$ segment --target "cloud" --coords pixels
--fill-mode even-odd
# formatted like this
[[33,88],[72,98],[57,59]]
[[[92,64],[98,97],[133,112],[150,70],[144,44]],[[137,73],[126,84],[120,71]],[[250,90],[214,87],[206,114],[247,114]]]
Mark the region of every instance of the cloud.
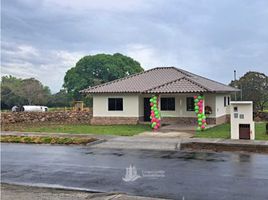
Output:
[[268,1],[264,0],[255,1],[247,0],[227,0],[223,1],[203,0],[197,2],[192,0],[160,0],[156,1],[150,0],[145,1],[139,0],[117,0],[113,1],[105,0],[91,1],[78,0],[74,1],[70,0],[63,1],[57,0],[15,0],[2,2],[2,36],[1,40],[2,54],[2,73],[25,77],[32,76],[40,80],[54,91],[60,90],[65,72],[77,62],[82,56],[99,53],[122,53],[132,57],[141,63],[143,67],[147,69],[157,66],[176,66],[207,77],[226,83],[230,82],[234,68],[240,76],[249,70],[259,71],[268,74],[267,64],[268,60],[267,54],[268,50],[268,28],[266,24],[268,20]]

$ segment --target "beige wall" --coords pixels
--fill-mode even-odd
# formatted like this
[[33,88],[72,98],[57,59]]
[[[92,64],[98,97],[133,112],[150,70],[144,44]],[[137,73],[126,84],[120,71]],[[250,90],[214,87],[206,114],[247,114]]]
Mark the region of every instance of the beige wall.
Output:
[[224,97],[226,97],[226,100],[227,104],[228,104],[227,100],[229,95],[230,98],[230,94],[217,94],[216,97],[216,117],[220,117],[224,115],[229,114],[229,109],[230,109],[228,105],[227,105],[228,106],[224,106]]
[[[252,102],[246,103],[247,102],[242,102],[236,101],[238,102],[232,102],[232,103],[230,107],[231,114],[230,112],[231,118],[231,139],[239,139],[239,124],[250,124],[250,129],[251,133],[250,135],[250,139],[253,140],[255,139],[255,125],[253,119],[253,109]],[[234,107],[236,107],[238,108],[238,112],[234,112]],[[240,119],[240,114],[242,114],[244,115],[244,119]],[[234,118],[234,114],[236,113],[238,114],[238,118]]]
[[[136,94],[116,94],[114,95],[94,95],[93,98],[93,117],[139,117],[139,96]],[[108,111],[108,98],[123,98],[123,111]]]
[[[142,117],[144,114],[144,97],[151,97],[151,95],[129,94],[118,94],[110,95],[100,94],[93,96],[93,117]],[[169,94],[167,95],[160,95],[160,97],[175,97],[175,111],[161,111],[161,117],[196,117],[195,111],[187,111],[186,106],[186,97],[192,97],[198,94]],[[224,107],[224,102],[223,97],[229,95],[209,94],[205,94],[205,106],[208,105],[212,108],[212,114],[208,117],[219,117],[225,115],[227,111],[227,107]],[[108,97],[116,98],[114,97],[123,98],[123,111],[108,111]]]
[[[164,117],[196,117],[196,115],[194,111],[187,111],[186,104],[186,98],[188,97],[192,97],[198,94],[168,94],[166,95],[160,95],[160,97],[175,97],[175,111],[161,111],[161,116]],[[210,116],[211,117],[215,117],[215,106],[216,102],[215,97],[217,95],[213,94],[206,94],[204,95],[205,99],[205,105],[207,105],[211,106],[213,112],[212,113]],[[150,95],[141,95],[140,98],[139,115],[142,116],[143,116],[143,109],[144,103],[143,101],[145,97],[150,97]]]

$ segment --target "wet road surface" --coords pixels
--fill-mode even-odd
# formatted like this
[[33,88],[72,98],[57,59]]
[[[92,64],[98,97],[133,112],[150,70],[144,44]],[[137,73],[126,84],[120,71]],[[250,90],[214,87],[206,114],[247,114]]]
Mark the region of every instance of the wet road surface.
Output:
[[[126,150],[96,149],[85,146],[62,146],[40,145],[10,144],[1,144],[1,164],[2,182],[15,183],[38,184],[56,185],[102,191],[107,192],[119,191],[134,195],[157,197],[188,200],[193,199],[229,199],[239,199],[243,200],[252,199],[268,199],[268,155],[260,154],[234,153],[181,152],[146,151],[136,150]],[[126,169],[131,164],[135,166],[140,177],[133,181],[126,182],[121,178],[125,177]]]

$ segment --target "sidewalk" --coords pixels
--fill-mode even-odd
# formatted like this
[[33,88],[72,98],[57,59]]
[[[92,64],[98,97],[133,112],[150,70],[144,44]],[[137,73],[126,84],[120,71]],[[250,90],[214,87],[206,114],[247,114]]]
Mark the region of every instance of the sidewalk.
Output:
[[52,188],[37,187],[17,185],[3,184],[1,184],[1,199],[4,200],[41,200],[39,199],[47,200],[51,199],[56,200],[89,200],[87,199],[96,200],[112,200],[110,199],[117,200],[165,200],[163,199],[147,197],[133,196],[132,196],[120,193],[94,193],[76,190],[71,190]]
[[148,150],[170,151],[187,150],[201,150],[224,151],[242,151],[260,153],[268,153],[268,141],[248,140],[242,140],[220,139],[196,138],[189,138],[189,134],[184,137],[180,137],[175,133],[171,133],[171,137],[157,137],[147,133],[135,136],[116,136],[106,135],[84,134],[52,133],[32,133],[10,132],[1,132],[2,135],[26,135],[33,136],[31,135],[50,136],[75,137],[83,137],[96,138],[100,140],[88,145],[95,148],[125,149]]

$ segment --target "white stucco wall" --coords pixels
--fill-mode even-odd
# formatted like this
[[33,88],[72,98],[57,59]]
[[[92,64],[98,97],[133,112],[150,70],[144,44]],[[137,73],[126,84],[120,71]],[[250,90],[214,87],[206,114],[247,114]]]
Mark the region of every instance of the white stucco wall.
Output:
[[[252,102],[242,102],[236,101],[238,102],[231,102],[230,110],[231,120],[231,139],[239,139],[239,124],[250,124],[250,139],[253,140],[255,139],[255,125],[253,119],[253,107]],[[236,112],[234,111],[234,107],[237,107],[238,111]],[[241,119],[240,116],[241,114],[244,115],[244,119]],[[238,114],[238,118],[235,118],[234,115],[236,113]]]
[[[230,97],[230,94],[216,94],[216,117],[219,117],[224,115],[229,114],[229,108],[230,110],[228,103],[228,97]],[[226,97],[226,101],[227,105],[225,107],[224,104],[224,97]]]
[[[139,96],[136,94],[115,94],[113,95],[94,95],[93,98],[93,117],[139,117]],[[123,111],[109,111],[108,108],[108,98],[123,98]]]
[[[152,95],[128,94],[115,94],[111,95],[105,94],[100,94],[96,95],[93,95],[93,116],[96,117],[140,117],[144,116],[144,98],[146,97],[150,98]],[[187,111],[186,104],[186,97],[192,97],[199,94],[169,94],[167,95],[160,95],[160,97],[175,97],[175,111],[161,111],[161,117],[196,117],[195,111]],[[205,106],[209,105],[212,109],[212,114],[208,117],[219,117],[226,114],[228,110],[228,106],[224,107],[224,96],[228,97],[230,95],[224,94],[204,94],[204,98]],[[123,111],[108,111],[108,98],[123,98]]]
[[[196,115],[194,111],[187,111],[186,102],[187,97],[192,97],[195,95],[199,95],[197,94],[168,94],[164,95],[160,95],[160,106],[161,104],[161,97],[174,97],[175,99],[175,110],[173,111],[166,111],[160,110],[161,112],[161,116],[164,117],[196,117]],[[216,101],[215,99],[216,95],[214,94],[206,94],[204,95],[205,101],[205,106],[208,105],[212,108],[212,114],[209,116],[211,117],[215,117],[215,107]],[[144,110],[143,105],[144,107],[144,101],[143,101],[145,97],[151,97],[151,95],[142,95],[138,98],[140,98],[139,115],[142,116],[144,115]]]

